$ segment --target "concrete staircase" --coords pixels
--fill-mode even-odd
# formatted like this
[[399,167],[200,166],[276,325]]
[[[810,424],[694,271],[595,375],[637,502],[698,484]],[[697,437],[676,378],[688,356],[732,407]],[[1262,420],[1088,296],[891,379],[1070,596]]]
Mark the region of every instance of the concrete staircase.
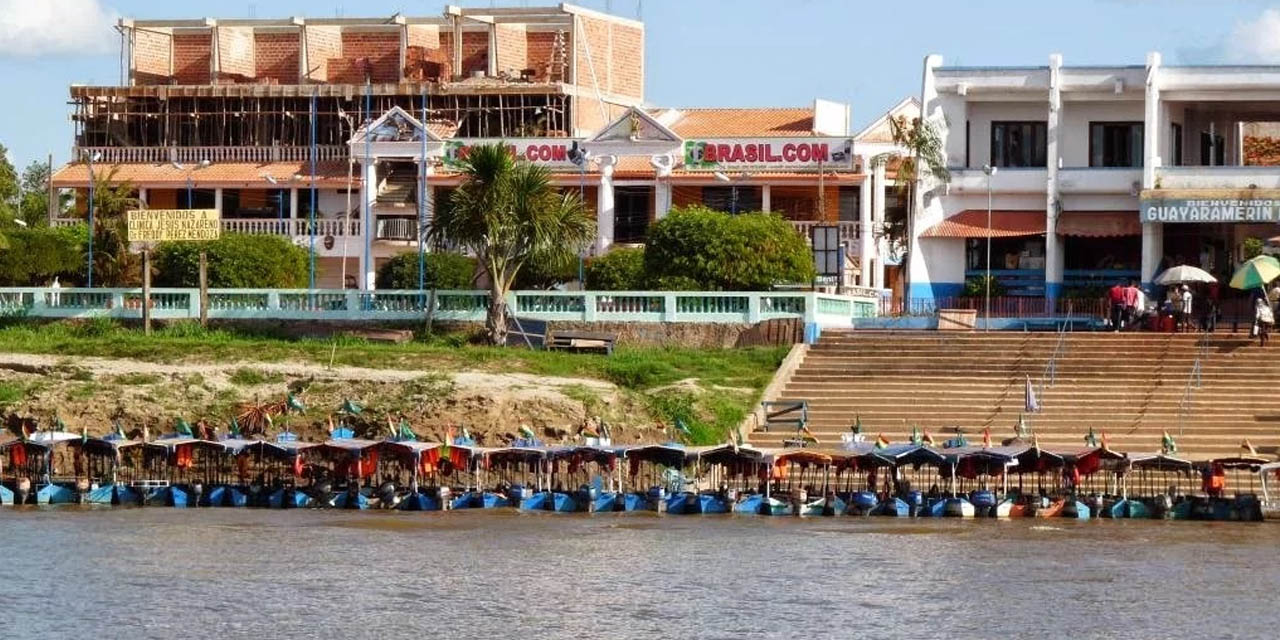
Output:
[[[809,429],[826,445],[835,445],[860,414],[868,441],[882,433],[896,443],[908,440],[913,424],[929,431],[940,445],[960,426],[972,444],[981,443],[981,431],[989,426],[994,444],[1014,436],[1014,427],[1024,408],[1025,379],[1030,376],[1043,410],[1026,418],[1044,448],[1082,447],[1089,428],[1107,434],[1111,449],[1136,453],[1158,451],[1163,430],[1175,436],[1181,456],[1204,458],[1238,454],[1246,437],[1266,456],[1280,453],[1280,345],[1261,348],[1244,334],[1214,334],[1201,343],[1198,335],[1069,333],[1062,338],[1053,386],[1048,385],[1046,368],[1060,341],[1056,333],[895,333],[828,331],[810,349],[777,397],[809,401]],[[755,445],[778,446],[791,433],[754,431],[749,438]],[[1188,380],[1200,353],[1202,386],[1187,393]]]

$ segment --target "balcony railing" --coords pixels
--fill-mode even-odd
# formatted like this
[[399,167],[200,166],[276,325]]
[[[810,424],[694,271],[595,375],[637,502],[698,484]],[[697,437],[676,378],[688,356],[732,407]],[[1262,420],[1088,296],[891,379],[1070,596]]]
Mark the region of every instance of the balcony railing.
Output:
[[376,218],[375,238],[381,240],[415,241],[418,236],[418,223],[417,219],[401,218]]
[[[614,322],[753,323],[776,318],[796,318],[825,327],[850,327],[854,318],[874,316],[879,302],[878,292],[863,292],[871,295],[836,295],[813,292],[696,292],[647,291],[611,292],[515,291],[508,294],[506,304],[518,317],[553,321]],[[484,291],[437,291],[433,296],[424,291],[402,290],[359,291],[354,290],[212,289],[208,292],[208,319],[340,321],[406,321],[422,319],[429,309],[435,319],[478,322],[485,320],[490,298]],[[107,317],[125,319],[140,319],[144,301],[140,289],[37,288],[0,288],[0,314],[53,318]],[[154,288],[147,303],[154,318],[164,320],[199,319],[200,315],[199,289],[175,288]]]
[[[78,147],[73,150],[73,158],[79,159],[99,155],[98,163],[197,163],[203,160],[214,162],[248,162],[259,163],[282,162],[302,162],[310,160],[311,146],[273,146],[251,147],[198,146],[194,147]],[[343,145],[316,145],[316,160],[341,160],[347,158],[348,148]]]
[[790,222],[799,234],[805,237],[807,241],[811,241],[811,233],[813,228],[817,226],[837,226],[839,230],[839,237],[841,242],[846,243],[848,250],[857,250],[857,241],[860,236],[860,226],[858,222],[848,221],[831,222],[819,221],[798,221],[794,220]]
[[[223,232],[262,235],[277,235],[308,236],[311,232],[310,222],[306,219],[264,219],[224,218],[220,221]],[[361,236],[363,232],[360,220],[346,221],[332,218],[315,220],[315,236]],[[84,223],[84,219],[74,218],[57,218],[52,221],[52,226],[61,227]]]

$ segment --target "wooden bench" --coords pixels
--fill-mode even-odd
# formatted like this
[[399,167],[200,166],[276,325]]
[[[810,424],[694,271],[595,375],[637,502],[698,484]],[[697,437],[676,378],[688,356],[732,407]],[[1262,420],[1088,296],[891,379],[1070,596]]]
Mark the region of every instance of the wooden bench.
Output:
[[599,332],[571,331],[556,331],[549,336],[546,343],[548,349],[603,353],[609,356],[612,352],[617,338],[615,334]]

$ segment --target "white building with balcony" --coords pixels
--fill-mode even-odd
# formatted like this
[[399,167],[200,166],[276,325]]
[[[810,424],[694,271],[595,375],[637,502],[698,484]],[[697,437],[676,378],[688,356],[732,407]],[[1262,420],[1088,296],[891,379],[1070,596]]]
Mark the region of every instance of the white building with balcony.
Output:
[[1009,295],[1055,298],[1096,295],[1098,288],[1132,278],[1148,286],[1163,268],[1177,264],[1198,265],[1225,280],[1242,257],[1246,238],[1265,240],[1280,233],[1280,124],[1280,66],[1164,66],[1159,53],[1150,53],[1144,66],[1066,66],[1060,55],[1049,55],[1048,65],[1020,67],[947,67],[936,54],[925,59],[922,88],[923,113],[942,134],[950,182],[925,183],[917,200],[908,296],[933,300],[959,295],[968,279],[981,277],[987,269],[987,245],[990,238],[991,271]]

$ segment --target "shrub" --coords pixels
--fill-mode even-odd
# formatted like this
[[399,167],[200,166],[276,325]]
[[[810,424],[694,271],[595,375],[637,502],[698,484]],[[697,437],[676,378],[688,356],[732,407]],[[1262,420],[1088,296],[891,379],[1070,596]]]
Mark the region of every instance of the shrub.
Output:
[[1263,240],[1256,237],[1246,237],[1242,243],[1242,248],[1243,256],[1245,260],[1251,259],[1262,254],[1264,246]]
[[[472,288],[476,265],[474,259],[455,253],[438,252],[427,254],[425,258],[425,288],[452,290]],[[377,270],[376,285],[378,289],[419,289],[419,256],[416,252],[400,253],[382,264]]]
[[308,285],[308,252],[283,237],[268,235],[236,234],[223,234],[218,240],[202,242],[162,243],[154,251],[155,284],[162,287],[198,287],[199,257],[201,251],[207,252],[208,264],[208,283],[211,288],[300,288]]
[[549,289],[564,283],[576,281],[579,277],[579,261],[575,260],[559,265],[552,265],[531,258],[520,270],[515,277],[514,289],[521,290],[540,290]]
[[0,283],[6,286],[46,286],[56,275],[64,286],[82,282],[85,269],[84,247],[87,243],[88,234],[86,225],[76,225],[69,227],[38,227],[5,229],[5,234],[10,247],[0,252]]
[[588,261],[585,267],[586,288],[595,291],[618,291],[641,290],[646,286],[644,255],[644,248],[620,248]]
[[[964,297],[985,297],[986,293],[986,276],[975,276],[966,280],[963,293]],[[990,290],[990,296],[995,297],[1004,296],[1007,291],[1006,286],[997,278],[991,275]]]
[[656,283],[672,277],[687,278],[707,290],[766,290],[777,284],[811,282],[814,276],[813,257],[805,240],[786,220],[775,214],[751,213],[733,216],[699,206],[676,208],[665,218],[650,228],[644,259],[646,273],[650,282]]

